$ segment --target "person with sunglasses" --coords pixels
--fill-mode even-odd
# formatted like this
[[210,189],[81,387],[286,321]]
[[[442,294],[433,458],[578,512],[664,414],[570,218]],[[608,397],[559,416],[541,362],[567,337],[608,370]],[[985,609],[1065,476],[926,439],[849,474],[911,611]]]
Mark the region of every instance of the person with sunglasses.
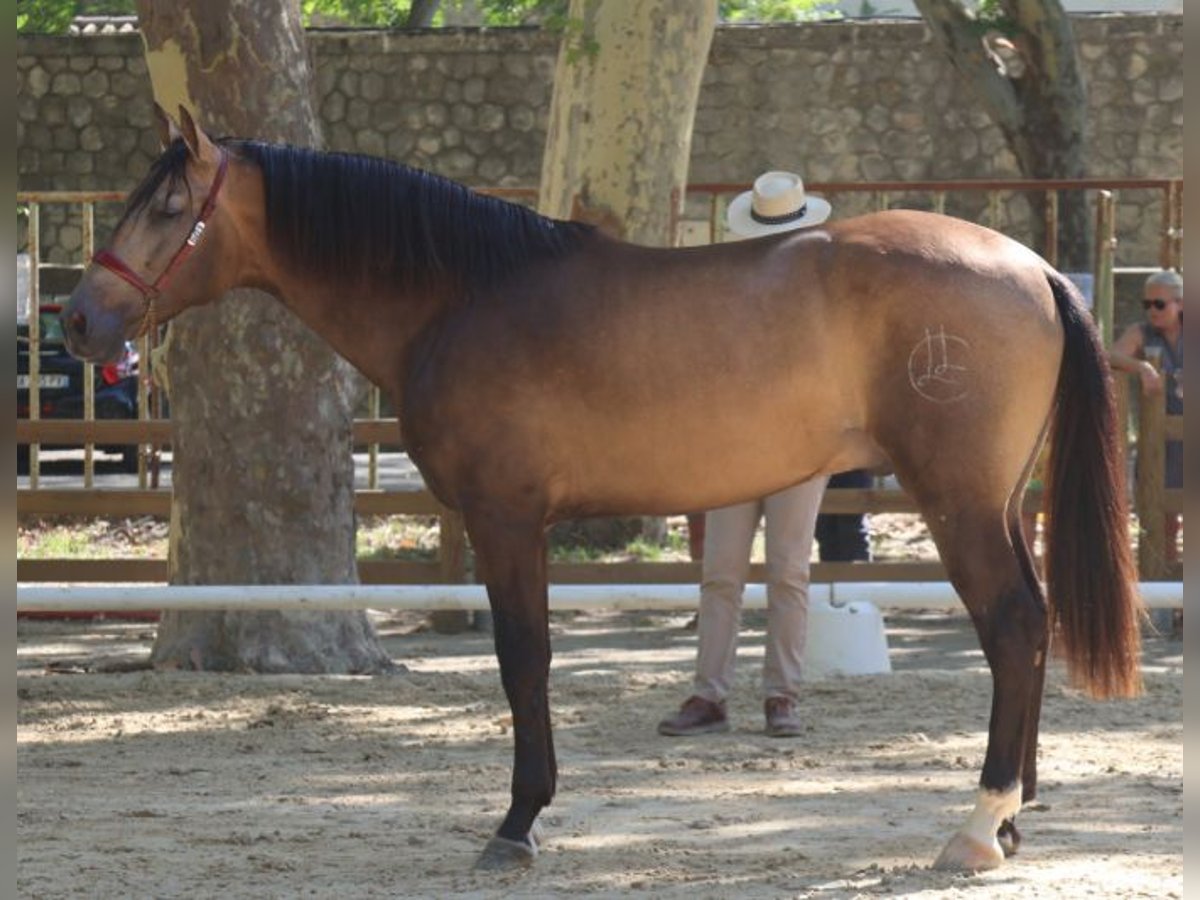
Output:
[[[1152,399],[1162,395],[1168,415],[1183,415],[1183,278],[1177,271],[1165,270],[1151,275],[1145,283],[1142,303],[1147,320],[1129,326],[1114,343],[1108,356],[1114,369],[1139,376],[1143,399]],[[1166,488],[1183,488],[1183,442],[1171,440],[1166,442]],[[1167,562],[1178,562],[1176,543],[1181,520],[1174,513],[1166,517]]]

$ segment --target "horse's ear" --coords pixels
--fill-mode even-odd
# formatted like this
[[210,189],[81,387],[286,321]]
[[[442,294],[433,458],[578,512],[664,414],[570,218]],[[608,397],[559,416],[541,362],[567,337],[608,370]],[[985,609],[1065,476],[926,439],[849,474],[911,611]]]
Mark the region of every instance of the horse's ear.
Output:
[[181,135],[192,157],[197,161],[214,158],[216,154],[215,146],[203,131],[198,128],[186,107],[179,105]]
[[174,140],[181,136],[180,128],[175,122],[156,101],[154,105],[155,123],[162,149],[166,150]]

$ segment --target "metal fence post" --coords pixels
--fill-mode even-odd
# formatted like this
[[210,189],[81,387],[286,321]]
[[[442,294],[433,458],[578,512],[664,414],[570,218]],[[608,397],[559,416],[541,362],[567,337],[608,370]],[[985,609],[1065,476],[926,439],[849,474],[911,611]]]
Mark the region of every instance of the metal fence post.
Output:
[[[1136,491],[1136,509],[1139,521],[1138,562],[1141,580],[1162,580],[1168,576],[1165,519],[1165,407],[1161,396],[1141,396],[1139,407],[1137,445]],[[1150,357],[1150,364],[1161,372],[1161,361]]]
[[987,193],[987,198],[988,210],[987,215],[988,219],[987,226],[997,231],[1001,230],[1001,210],[1000,197],[998,192],[990,189]]
[[1170,266],[1178,270],[1182,271],[1183,216],[1184,207],[1183,196],[1184,185],[1182,180],[1173,181],[1174,199],[1172,204],[1173,210],[1173,224],[1171,236],[1171,255]]
[[1046,260],[1052,267],[1057,268],[1058,264],[1058,241],[1059,197],[1057,190],[1047,190],[1044,195],[1044,222],[1045,236],[1044,255]]
[[[32,201],[29,206],[27,249],[30,261],[30,269],[28,323],[29,354],[28,371],[29,382],[28,395],[30,421],[40,419],[40,204]],[[31,443],[28,448],[29,483],[31,489],[39,488],[40,472],[39,444]]]
[[[94,250],[94,205],[85,201],[81,206],[81,223],[82,229],[81,252],[85,267],[92,257]],[[83,367],[84,385],[84,420],[91,421],[95,420],[95,366],[86,363]],[[94,475],[95,461],[94,457],[95,445],[89,441],[84,445],[84,486],[89,489],[94,486]]]
[[1131,450],[1130,421],[1130,376],[1114,371],[1114,397],[1116,408],[1116,416],[1119,433],[1118,445],[1120,457],[1119,464],[1122,472],[1128,472],[1128,461]]
[[[373,490],[378,489],[378,477],[379,443],[371,443],[368,448],[368,487]],[[380,419],[381,410],[381,393],[378,386],[372,385],[369,392],[369,417],[374,420]]]
[[1159,263],[1160,269],[1181,269],[1182,221],[1182,199],[1183,183],[1175,179],[1163,188],[1163,200]]
[[1112,191],[1100,190],[1097,197],[1095,240],[1094,303],[1094,316],[1105,347],[1109,346],[1113,338],[1113,272],[1116,242],[1115,233],[1115,203]]

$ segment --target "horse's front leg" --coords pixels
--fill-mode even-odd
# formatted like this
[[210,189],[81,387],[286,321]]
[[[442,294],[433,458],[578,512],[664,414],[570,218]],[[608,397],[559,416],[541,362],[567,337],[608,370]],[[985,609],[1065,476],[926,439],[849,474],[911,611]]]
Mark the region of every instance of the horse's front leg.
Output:
[[495,836],[487,844],[476,865],[488,869],[530,865],[537,853],[536,815],[553,799],[557,777],[548,702],[548,682],[551,654],[549,642],[545,531],[541,519],[514,520],[512,516],[495,510],[464,510],[464,519],[488,592],[493,616],[494,638],[502,681],[512,712],[515,747],[510,807]]

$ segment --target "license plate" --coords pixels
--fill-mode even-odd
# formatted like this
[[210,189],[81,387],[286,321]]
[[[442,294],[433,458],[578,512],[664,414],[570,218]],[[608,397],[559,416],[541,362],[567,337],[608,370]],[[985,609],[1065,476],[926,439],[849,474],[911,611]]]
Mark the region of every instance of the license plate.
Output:
[[[65,374],[43,374],[39,376],[39,389],[62,389],[68,387],[69,383],[69,376]],[[28,374],[17,374],[17,389],[28,389],[30,385],[30,379]]]

